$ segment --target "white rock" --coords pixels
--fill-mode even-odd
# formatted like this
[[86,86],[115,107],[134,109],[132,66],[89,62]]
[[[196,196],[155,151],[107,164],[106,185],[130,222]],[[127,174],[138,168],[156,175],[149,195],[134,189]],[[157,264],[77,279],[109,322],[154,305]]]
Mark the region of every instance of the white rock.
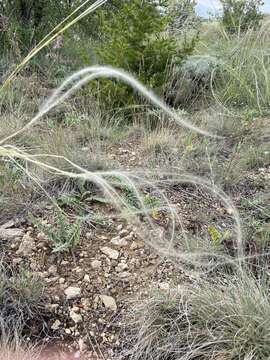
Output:
[[9,220],[9,221],[3,224],[0,229],[7,229],[12,227],[17,223],[13,220]]
[[119,275],[120,278],[127,278],[131,276],[131,274],[129,272],[125,271],[124,272],[120,272]]
[[58,330],[61,324],[62,323],[58,320],[57,320],[52,324],[51,329],[54,330]]
[[70,300],[75,299],[79,297],[81,293],[81,289],[77,287],[73,287],[71,286],[64,290],[64,291],[66,295],[67,300]]
[[29,234],[25,234],[23,237],[20,245],[19,248],[16,253],[19,255],[23,255],[26,256],[30,254],[34,248],[35,244],[34,240]]
[[133,241],[130,246],[131,251],[132,250],[136,250],[139,249],[143,247],[143,244],[139,242]]
[[159,287],[162,291],[169,291],[170,290],[170,286],[169,283],[163,282],[165,283],[161,283],[160,282]]
[[76,324],[82,322],[83,319],[82,318],[81,314],[76,313],[74,310],[71,310],[70,313],[70,317],[74,322]]
[[103,247],[99,249],[101,250],[101,252],[107,256],[112,259],[117,260],[119,256],[119,252],[116,250],[112,249],[108,247]]
[[120,238],[120,236],[118,236],[112,239],[111,240],[110,242],[115,245],[121,247],[127,246],[128,244],[128,243],[125,238]]
[[87,349],[87,345],[85,343],[84,339],[80,338],[78,342],[79,349],[82,353],[83,352]]
[[105,308],[109,309],[113,311],[116,311],[117,309],[117,305],[115,299],[113,297],[105,295],[101,295],[99,296],[103,303],[105,307]]
[[118,272],[121,272],[127,269],[128,269],[128,265],[125,263],[122,262],[118,264],[116,268],[117,273]]
[[128,230],[126,229],[124,229],[120,231],[119,234],[120,237],[123,237],[129,234]]
[[23,230],[15,228],[16,229],[11,229],[3,227],[0,227],[0,239],[5,240],[13,240],[14,238],[21,237],[23,234]]
[[87,274],[85,274],[84,279],[84,281],[89,283],[90,281],[90,276]]
[[102,262],[98,260],[93,260],[91,263],[91,267],[94,269],[100,269],[102,265]]

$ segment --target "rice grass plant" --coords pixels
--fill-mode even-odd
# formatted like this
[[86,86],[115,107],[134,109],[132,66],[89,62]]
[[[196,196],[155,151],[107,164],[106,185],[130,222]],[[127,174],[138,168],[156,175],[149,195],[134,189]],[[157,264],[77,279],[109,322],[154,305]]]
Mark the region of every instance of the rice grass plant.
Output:
[[268,340],[270,328],[270,315],[269,284],[266,277],[256,279],[249,273],[226,276],[221,279],[213,281],[201,280],[190,285],[185,285],[167,292],[156,291],[132,304],[125,336],[127,344],[132,344],[127,354],[131,360],[151,359],[164,360],[172,359],[185,360],[199,359],[206,360],[267,360],[270,356],[270,349]]
[[265,31],[269,31],[269,25],[265,25],[257,32],[250,30],[245,34],[234,38],[224,36],[222,42],[224,48],[219,47],[219,52],[217,55],[220,59],[220,70],[215,78],[213,75],[213,91],[217,101],[227,107],[232,107],[244,110],[254,111],[256,114],[261,116],[269,113],[270,97],[270,90],[269,86],[270,74],[270,63],[269,48],[267,39],[264,35]]

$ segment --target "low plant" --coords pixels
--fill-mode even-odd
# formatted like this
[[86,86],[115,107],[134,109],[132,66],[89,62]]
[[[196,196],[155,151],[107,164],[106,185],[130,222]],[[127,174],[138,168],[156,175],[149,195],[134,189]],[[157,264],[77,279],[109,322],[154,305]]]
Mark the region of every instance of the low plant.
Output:
[[43,327],[43,316],[45,313],[45,306],[46,298],[43,284],[41,280],[35,275],[26,269],[17,270],[7,265],[2,262],[0,269],[0,320],[3,328],[2,331],[15,332],[23,332],[27,327],[31,326],[35,323],[38,328]]
[[81,234],[83,219],[79,218],[72,222],[69,220],[68,216],[64,214],[61,210],[57,210],[54,224],[45,224],[41,220],[30,215],[30,219],[32,223],[36,226],[39,231],[44,233],[45,235],[52,244],[52,248],[53,252],[60,252],[72,249],[79,243]]
[[173,289],[166,293],[158,291],[153,293],[147,299],[141,299],[137,304],[133,304],[126,336],[126,343],[132,344],[129,354],[131,359],[138,360],[156,359],[161,360],[167,359],[190,360],[194,359],[241,360],[267,360],[270,355],[270,348],[267,340],[270,329],[270,303],[268,293],[268,282],[266,278],[255,279],[252,275],[246,275],[242,273],[235,276],[226,277],[222,280],[217,280],[213,282],[202,280],[195,284],[184,286],[177,290]]

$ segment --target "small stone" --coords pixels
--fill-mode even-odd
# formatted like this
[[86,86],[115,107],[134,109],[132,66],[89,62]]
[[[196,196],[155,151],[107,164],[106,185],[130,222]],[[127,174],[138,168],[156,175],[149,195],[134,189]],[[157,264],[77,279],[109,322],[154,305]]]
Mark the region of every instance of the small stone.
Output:
[[83,318],[82,318],[81,314],[76,313],[73,309],[70,312],[70,317],[74,322],[76,324],[82,322]]
[[68,328],[66,328],[65,331],[66,334],[71,335],[72,333],[72,331]]
[[37,239],[38,240],[44,242],[46,239],[45,234],[41,232],[39,232],[36,237]]
[[91,267],[94,269],[100,269],[102,265],[102,262],[98,260],[93,260],[91,263]]
[[159,287],[162,291],[169,291],[170,290],[170,286],[169,283],[161,283],[160,282]]
[[110,242],[115,245],[121,247],[127,246],[128,244],[128,242],[124,239],[126,238],[120,238],[120,236],[116,236],[118,237],[113,238]]
[[62,323],[58,320],[57,320],[52,324],[51,329],[54,330],[58,330],[61,324]]
[[65,282],[65,278],[59,278],[59,282],[62,286]]
[[119,225],[118,225],[116,229],[119,231],[121,231],[123,229],[123,225],[121,224]]
[[117,310],[117,306],[114,298],[110,296],[105,295],[101,295],[99,296],[103,303],[105,307],[105,308],[109,309],[113,311],[116,311]]
[[52,275],[58,274],[57,273],[57,266],[53,265],[51,265],[48,270],[48,273]]
[[13,220],[10,220],[8,221],[2,225],[1,224],[1,229],[6,229],[14,227],[16,224],[17,223]]
[[128,272],[124,271],[125,272],[121,272],[119,275],[120,278],[127,278],[131,276],[132,275]]
[[61,305],[57,304],[49,304],[45,307],[48,309],[52,311],[56,311],[59,307]]
[[32,251],[35,245],[34,239],[28,234],[25,234],[23,237],[20,245],[19,248],[16,253],[19,255],[23,255],[25,256],[29,255]]
[[87,273],[84,277],[84,281],[89,283],[91,280],[90,281],[90,277]]
[[126,229],[124,229],[120,231],[119,234],[120,237],[123,237],[129,234],[128,230]]
[[71,300],[75,299],[79,297],[81,293],[81,289],[77,287],[73,287],[71,286],[64,290],[64,291],[66,295],[67,300]]
[[79,349],[82,353],[83,352],[87,349],[87,345],[85,343],[84,339],[80,338],[78,342]]
[[112,259],[117,260],[119,256],[119,252],[116,250],[112,249],[108,247],[103,247],[99,249],[101,250],[101,252],[107,256]]
[[139,249],[143,247],[143,244],[138,242],[133,241],[130,246],[131,251],[132,250],[136,250]]
[[20,258],[14,258],[12,261],[14,265],[20,264],[23,260],[23,259],[19,257]]
[[128,269],[128,265],[125,263],[122,262],[118,264],[116,268],[117,273],[118,272],[121,272],[127,269]]
[[0,239],[5,240],[13,240],[14,238],[21,237],[23,234],[23,230],[15,228],[13,229],[6,228],[3,226],[1,227],[0,228]]

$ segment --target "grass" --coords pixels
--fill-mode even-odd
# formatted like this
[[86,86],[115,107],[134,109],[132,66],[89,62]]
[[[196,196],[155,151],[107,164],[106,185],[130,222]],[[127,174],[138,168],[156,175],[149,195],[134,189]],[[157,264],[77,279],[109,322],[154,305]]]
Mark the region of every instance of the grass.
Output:
[[11,334],[11,335],[16,333],[21,334],[28,330],[29,326],[37,326],[37,329],[41,329],[44,326],[42,318],[45,317],[45,310],[46,298],[43,284],[41,280],[34,274],[23,268],[18,271],[14,268],[2,262],[0,272],[0,318],[3,331]]
[[223,280],[211,281],[200,281],[196,284],[184,286],[182,290],[172,290],[167,293],[156,292],[132,305],[131,316],[126,336],[127,342],[132,344],[129,354],[130,358],[135,360],[146,359],[177,359],[181,360],[202,359],[208,360],[213,359],[222,360],[251,359],[264,360],[270,357],[270,348],[267,340],[269,335],[270,325],[269,317],[270,313],[270,305],[268,293],[268,284],[266,278],[256,279],[251,275],[243,275],[224,277]]
[[[199,55],[210,55],[217,59],[219,65],[217,69],[213,74],[212,81],[213,92],[218,103],[222,104],[224,108],[248,110],[252,109],[253,112],[261,116],[269,114],[270,93],[269,88],[270,65],[269,52],[269,46],[266,34],[268,31],[267,25],[262,26],[261,30],[255,31],[251,30],[244,34],[232,36],[226,33],[224,29],[218,25],[214,26],[212,24],[207,33],[204,34],[201,42],[198,46],[197,51]],[[220,38],[219,42],[211,41],[214,34]],[[209,30],[212,35],[208,36]]]
[[[101,203],[110,204],[119,217],[125,215],[130,222],[139,224],[143,239],[163,255],[172,256],[171,244],[175,245],[175,261],[186,262],[188,270],[211,270],[210,276],[200,274],[200,279],[183,285],[181,291],[172,289],[169,293],[155,292],[131,305],[131,319],[126,330],[125,346],[130,346],[130,352],[123,354],[133,360],[190,360],[195,359],[216,360],[265,360],[270,358],[269,334],[270,328],[269,284],[266,279],[267,269],[262,267],[269,247],[269,208],[266,200],[269,193],[267,182],[260,174],[260,168],[266,169],[270,164],[268,140],[270,94],[269,87],[270,63],[266,38],[263,30],[248,33],[239,37],[229,37],[216,22],[207,24],[196,50],[196,56],[208,55],[218,60],[217,70],[212,73],[212,82],[203,87],[202,107],[187,106],[188,111],[174,111],[135,80],[119,70],[103,67],[88,68],[72,76],[65,84],[72,88],[62,87],[40,107],[40,100],[51,93],[51,77],[46,73],[44,83],[38,75],[22,73],[11,86],[10,81],[36,53],[67,27],[60,28],[49,36],[20,64],[3,85],[0,102],[1,116],[0,142],[5,138],[8,144],[17,146],[16,151],[1,142],[0,153],[6,156],[0,161],[0,197],[1,223],[5,217],[11,218],[23,210],[31,211],[33,205],[54,200],[60,208],[47,226],[39,219],[32,219],[38,231],[43,232],[50,241],[53,253],[72,249],[81,241],[82,219],[77,216],[92,210],[88,200],[102,193]],[[38,321],[42,326],[45,297],[39,278],[24,270],[17,271],[2,264],[0,275],[0,315],[6,328],[15,329],[18,325],[26,334],[29,326]],[[124,112],[102,112],[94,96],[84,88],[77,93],[72,90],[101,75],[121,79],[136,89],[159,109],[148,114],[134,111],[131,125],[125,126]],[[251,273],[248,265],[238,273],[230,266],[217,266],[223,259],[236,264],[237,240],[241,239],[240,224],[243,230],[245,244],[239,253],[264,259],[250,262]],[[109,156],[123,145],[137,152],[143,170],[132,169],[119,154],[114,160]],[[181,217],[189,209],[188,230],[173,216],[176,207]],[[129,135],[138,127],[142,135],[132,144]],[[234,201],[240,209],[241,218],[227,205]],[[96,217],[96,223],[104,223],[105,215],[101,212],[100,218]],[[160,239],[159,230],[167,228],[166,234]],[[144,123],[155,117],[154,126]],[[238,227],[238,238],[234,228],[233,219]],[[226,197],[224,189],[230,194]]]

